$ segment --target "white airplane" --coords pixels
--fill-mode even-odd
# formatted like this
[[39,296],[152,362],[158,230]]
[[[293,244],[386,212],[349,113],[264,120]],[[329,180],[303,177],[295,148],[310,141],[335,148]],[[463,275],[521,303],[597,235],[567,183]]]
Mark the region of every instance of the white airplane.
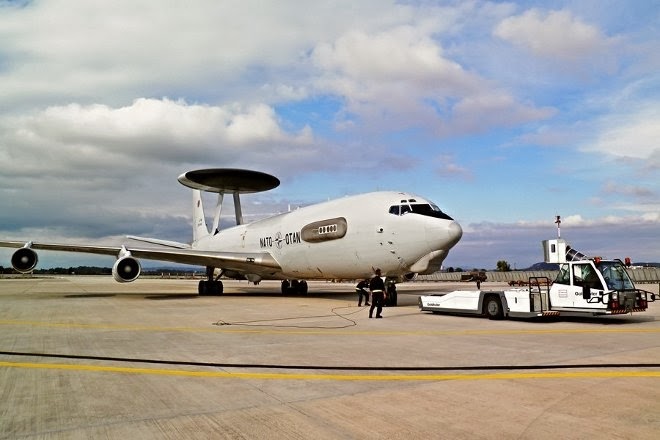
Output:
[[[280,185],[276,177],[260,172],[236,169],[204,169],[183,173],[177,180],[193,189],[193,239],[191,244],[131,236],[127,238],[151,244],[146,247],[60,244],[33,242],[0,241],[0,247],[20,248],[11,257],[12,266],[20,273],[30,273],[38,263],[37,250],[63,251],[110,255],[118,257],[111,271],[117,282],[131,282],[139,277],[141,268],[138,258],[202,266],[206,267],[207,279],[199,282],[198,294],[202,295],[223,293],[221,277],[245,279],[256,283],[263,279],[282,279],[282,292],[307,293],[307,279],[364,279],[372,275],[374,268],[380,268],[383,275],[394,282],[410,279],[416,274],[427,274],[439,270],[450,249],[461,239],[461,226],[429,200],[404,192],[374,192],[342,198],[301,208],[244,225],[239,194],[269,190]],[[224,194],[233,194],[237,226],[218,230]],[[218,196],[212,228],[208,230],[200,191],[216,192]]]

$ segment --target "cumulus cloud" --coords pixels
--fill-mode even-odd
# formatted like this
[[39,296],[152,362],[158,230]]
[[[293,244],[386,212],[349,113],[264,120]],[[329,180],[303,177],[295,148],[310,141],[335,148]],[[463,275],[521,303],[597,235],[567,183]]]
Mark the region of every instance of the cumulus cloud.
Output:
[[456,163],[453,155],[441,155],[435,158],[436,168],[435,166],[436,174],[441,177],[452,179],[459,177],[468,180],[472,180],[474,176],[471,170]]
[[192,6],[163,8],[160,3],[114,2],[112,8],[100,14],[97,2],[84,2],[66,6],[55,1],[11,9],[0,23],[0,37],[5,42],[7,59],[0,83],[1,107],[16,108],[36,102],[60,105],[63,100],[84,105],[91,103],[119,106],[140,96],[201,96],[222,101],[272,105],[277,102],[306,99],[317,94],[334,94],[346,103],[338,125],[349,127],[354,116],[377,127],[423,127],[440,136],[496,126],[511,125],[548,116],[547,109],[536,109],[531,103],[520,103],[507,91],[491,92],[498,87],[445,55],[436,35],[471,16],[482,14],[480,7],[416,7],[371,1],[352,4],[316,2],[306,6],[305,20],[301,18],[294,3],[285,3],[258,6],[250,2],[204,2]]
[[602,191],[606,194],[618,194],[626,196],[630,196],[643,199],[653,199],[657,197],[657,195],[655,191],[649,188],[635,185],[623,184],[608,180],[604,185]]
[[236,162],[239,154],[244,158],[258,159],[280,149],[294,150],[300,156],[309,155],[313,138],[309,128],[293,134],[283,131],[273,109],[265,104],[252,105],[245,108],[239,105],[218,106],[191,104],[179,100],[139,98],[127,106],[116,108],[99,104],[85,106],[77,104],[51,107],[31,114],[0,119],[0,175],[32,174],[47,175],[67,174],[73,166],[84,175],[95,174],[98,169],[111,167],[133,171],[136,167],[143,167],[146,161],[177,164],[203,163],[212,158],[219,162]]
[[342,96],[346,100],[348,119],[355,115],[365,122],[379,126],[398,127],[420,126],[439,136],[486,130],[492,127],[507,126],[549,117],[554,112],[548,108],[538,109],[532,105],[520,103],[507,92],[497,89],[492,83],[465,69],[458,63],[445,56],[439,43],[432,39],[429,31],[408,26],[401,26],[384,32],[370,34],[360,31],[349,32],[332,42],[318,45],[311,56],[316,66],[325,73],[316,84],[319,89]]
[[476,96],[467,97],[458,102],[454,108],[455,125],[460,128],[462,133],[477,133],[495,127],[507,127],[550,118],[555,114],[556,110],[550,107],[537,108],[533,105],[519,102],[507,93],[495,90],[482,93]]
[[605,52],[611,43],[601,32],[597,27],[586,23],[567,10],[553,11],[544,12],[538,9],[530,9],[522,14],[504,19],[493,30],[494,35],[515,45],[525,48],[535,55],[563,61],[575,62],[585,57],[590,57],[595,54]]
[[363,81],[367,80],[391,82],[396,81],[417,82],[435,87],[441,87],[448,91],[454,90],[458,93],[469,91],[477,86],[476,79],[472,77],[457,64],[442,57],[441,48],[425,34],[409,26],[403,26],[388,31],[375,34],[368,34],[362,31],[353,31],[341,36],[332,44],[321,44],[315,50],[313,56],[318,65],[326,70],[341,72],[352,78]]
[[279,68],[290,69],[298,64],[301,57],[319,39],[351,27],[363,17],[373,16],[377,21],[394,12],[389,9],[381,9],[381,2],[314,2],[306,5],[306,14],[300,14],[299,5],[294,2],[265,3],[256,1],[212,1],[198,0],[185,4],[117,0],[110,5],[96,1],[53,0],[46,2],[30,2],[23,7],[3,8],[0,29],[4,58],[0,93],[6,106],[25,105],[31,97],[39,96],[39,102],[56,102],[64,97],[73,102],[96,102],[100,99],[115,105],[137,96],[174,96],[203,95],[247,102],[258,100],[262,91],[243,80],[245,76],[275,85],[271,93],[290,92],[289,84],[278,79]]
[[578,140],[587,136],[583,128],[579,122],[578,123],[566,126],[555,123],[551,125],[543,125],[537,128],[534,132],[525,133],[517,137],[517,142],[527,145],[535,145],[547,147],[559,147],[574,148],[574,143]]
[[625,108],[625,113],[616,110],[612,113],[602,117],[597,123],[599,134],[593,142],[583,146],[585,151],[602,152],[616,157],[643,160],[645,167],[651,170],[660,170],[660,146],[657,141],[660,137],[660,107],[655,103],[638,104],[636,109]]
[[[274,172],[287,168],[286,159],[295,155],[298,164],[317,163],[317,152],[311,131],[307,128],[293,134],[283,130],[273,109],[265,104],[216,106],[187,103],[179,100],[141,98],[124,107],[71,104],[51,107],[24,115],[0,117],[0,224],[0,230],[10,231],[43,227],[45,212],[53,234],[65,230],[76,237],[82,233],[94,236],[121,233],[142,234],[146,231],[165,233],[170,238],[186,224],[187,197],[176,181],[178,174],[197,167],[249,167]],[[171,200],[174,195],[177,201],[174,207]]]
[[[660,226],[660,215],[650,215],[646,214],[642,215],[618,216],[613,215],[596,218],[586,218],[580,214],[571,214],[561,217],[561,226],[573,228],[596,228],[608,226],[622,226],[649,225]],[[527,229],[533,229],[550,226],[548,221],[519,221],[511,225],[512,229],[516,227]]]

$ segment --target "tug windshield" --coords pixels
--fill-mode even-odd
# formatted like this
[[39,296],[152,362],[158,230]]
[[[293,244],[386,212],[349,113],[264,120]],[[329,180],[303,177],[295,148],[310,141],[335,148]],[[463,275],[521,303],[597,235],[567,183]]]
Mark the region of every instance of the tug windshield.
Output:
[[603,275],[603,277],[607,285],[608,289],[615,290],[626,290],[635,289],[634,285],[621,262],[617,261],[602,261],[597,266]]

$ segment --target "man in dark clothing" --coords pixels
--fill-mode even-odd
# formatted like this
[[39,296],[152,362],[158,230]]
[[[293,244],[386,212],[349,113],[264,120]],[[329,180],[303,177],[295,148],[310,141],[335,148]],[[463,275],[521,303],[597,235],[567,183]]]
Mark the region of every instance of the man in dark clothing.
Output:
[[369,286],[369,281],[367,280],[361,280],[356,286],[356,291],[358,295],[358,306],[362,306],[362,298],[364,295],[365,302],[365,306],[369,306],[369,292],[366,290]]
[[375,269],[375,276],[370,280],[369,286],[372,296],[372,301],[371,306],[369,312],[369,318],[372,318],[374,308],[376,308],[376,318],[382,318],[381,314],[384,301],[385,293],[385,286],[383,281],[381,278],[381,273],[380,269]]

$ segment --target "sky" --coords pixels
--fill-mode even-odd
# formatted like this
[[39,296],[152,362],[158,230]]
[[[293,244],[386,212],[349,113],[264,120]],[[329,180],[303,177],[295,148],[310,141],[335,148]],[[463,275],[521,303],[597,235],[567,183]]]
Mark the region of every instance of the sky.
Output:
[[[0,0],[0,239],[80,243],[112,243],[129,234],[187,242],[191,239],[190,190],[177,183],[177,175],[198,168],[245,168],[274,174],[282,184],[270,192],[244,196],[241,204],[247,221],[337,197],[378,190],[408,191],[430,199],[462,225],[464,236],[445,261],[445,267],[494,268],[500,259],[519,269],[542,260],[541,240],[557,237],[555,215],[562,215],[561,236],[584,254],[646,262],[660,259],[660,0],[510,1],[308,1],[194,0],[188,1]],[[112,264],[112,258],[40,252],[40,267]],[[9,266],[10,250],[0,250],[0,265]],[[230,222],[233,210],[225,207],[223,224]]]

